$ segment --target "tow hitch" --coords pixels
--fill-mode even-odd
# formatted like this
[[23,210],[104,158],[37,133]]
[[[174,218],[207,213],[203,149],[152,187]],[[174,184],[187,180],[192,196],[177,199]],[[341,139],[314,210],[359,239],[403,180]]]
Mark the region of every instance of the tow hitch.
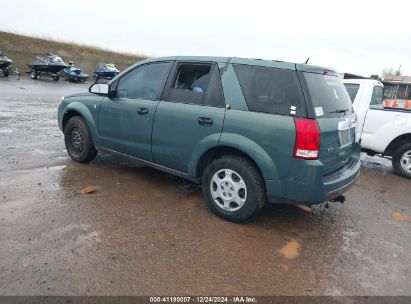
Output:
[[344,195],[340,195],[331,200],[331,202],[340,202],[342,205],[346,200],[346,199]]
[[[338,202],[342,204],[346,201],[346,199],[344,195],[340,195],[336,197],[329,202]],[[329,208],[329,204],[327,201],[325,204],[325,208],[329,209],[327,208]]]

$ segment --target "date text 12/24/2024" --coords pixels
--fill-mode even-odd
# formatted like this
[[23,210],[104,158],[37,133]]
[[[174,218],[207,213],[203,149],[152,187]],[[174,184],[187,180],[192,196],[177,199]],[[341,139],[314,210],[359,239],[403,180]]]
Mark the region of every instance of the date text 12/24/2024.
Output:
[[160,297],[150,297],[150,303],[256,303],[257,301],[255,297],[241,296],[234,296],[230,297],[224,296],[198,296],[194,297],[184,296],[162,296]]

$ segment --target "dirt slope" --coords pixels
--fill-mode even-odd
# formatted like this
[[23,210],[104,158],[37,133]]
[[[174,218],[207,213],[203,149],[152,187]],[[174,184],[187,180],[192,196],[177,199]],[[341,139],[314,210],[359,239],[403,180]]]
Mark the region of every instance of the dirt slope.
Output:
[[85,72],[89,74],[93,73],[97,67],[106,61],[115,63],[118,67],[121,70],[136,62],[146,58],[145,56],[130,54],[126,54],[118,53],[96,47],[78,44],[43,39],[32,37],[6,32],[0,31],[0,51],[3,51],[10,58],[14,61],[13,66],[18,68],[20,72],[24,72],[28,71],[27,64],[33,62],[36,55],[45,54],[49,52],[58,54],[66,61],[72,61]]

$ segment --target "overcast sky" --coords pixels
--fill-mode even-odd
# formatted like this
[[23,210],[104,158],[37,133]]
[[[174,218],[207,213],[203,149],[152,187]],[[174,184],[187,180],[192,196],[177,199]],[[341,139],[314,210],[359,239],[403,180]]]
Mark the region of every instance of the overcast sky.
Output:
[[302,62],[311,56],[310,63],[334,68],[341,72],[349,72],[363,75],[380,74],[383,68],[390,67],[398,68],[401,63],[403,73],[411,76],[411,1],[388,1],[334,0],[322,1],[309,0],[303,1],[288,0],[276,1],[264,1],[254,0],[244,1],[182,0],[167,1],[151,0],[140,1],[126,0],[72,0],[68,1],[52,0],[0,0],[0,30],[13,31],[24,34],[73,41],[121,51],[145,54],[151,56],[178,55],[205,55],[247,57]]

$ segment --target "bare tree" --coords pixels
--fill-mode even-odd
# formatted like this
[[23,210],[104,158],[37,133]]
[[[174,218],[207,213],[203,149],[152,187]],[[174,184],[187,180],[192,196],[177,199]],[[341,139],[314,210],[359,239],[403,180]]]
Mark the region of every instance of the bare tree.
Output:
[[401,64],[398,69],[396,69],[392,67],[388,67],[383,69],[381,74],[381,78],[384,79],[388,78],[386,77],[396,76],[400,76],[402,75],[401,70]]

